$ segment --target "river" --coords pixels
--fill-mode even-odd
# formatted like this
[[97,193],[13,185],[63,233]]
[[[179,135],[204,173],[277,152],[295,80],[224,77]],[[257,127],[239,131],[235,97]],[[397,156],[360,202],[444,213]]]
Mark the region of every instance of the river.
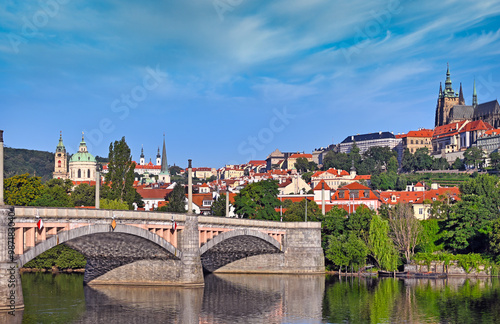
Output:
[[197,288],[165,287],[83,286],[83,275],[71,274],[23,273],[22,278],[25,307],[24,311],[16,311],[16,319],[23,323],[181,323],[481,323],[498,323],[500,319],[500,283],[498,279],[474,279],[454,278],[434,280],[423,279],[363,278],[342,278],[320,275],[209,275],[205,277],[205,286]]

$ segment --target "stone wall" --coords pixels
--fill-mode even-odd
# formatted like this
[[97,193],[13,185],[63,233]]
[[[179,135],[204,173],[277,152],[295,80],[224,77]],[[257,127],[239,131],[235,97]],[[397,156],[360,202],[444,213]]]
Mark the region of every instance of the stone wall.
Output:
[[478,267],[479,272],[474,269],[470,269],[469,273],[463,268],[456,262],[451,261],[447,267],[443,262],[431,262],[430,266],[425,265],[409,264],[411,265],[406,264],[404,267],[404,271],[413,272],[424,272],[441,273],[445,273],[449,276],[490,276],[489,269],[485,269],[482,265]]

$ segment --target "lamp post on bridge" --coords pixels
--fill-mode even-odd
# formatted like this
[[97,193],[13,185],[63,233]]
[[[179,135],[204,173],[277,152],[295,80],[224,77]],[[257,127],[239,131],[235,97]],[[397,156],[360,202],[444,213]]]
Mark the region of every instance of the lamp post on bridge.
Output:
[[192,214],[192,160],[190,159],[188,159],[188,214]]
[[96,176],[95,195],[95,209],[99,209],[100,207],[100,186],[101,178],[100,173],[102,170],[102,165],[99,163],[97,163],[96,166]]

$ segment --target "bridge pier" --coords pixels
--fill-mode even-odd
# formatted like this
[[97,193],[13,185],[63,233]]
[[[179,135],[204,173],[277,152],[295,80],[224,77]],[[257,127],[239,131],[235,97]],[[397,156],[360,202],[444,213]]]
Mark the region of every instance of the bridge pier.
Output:
[[[108,258],[96,257],[87,257],[84,282],[89,285],[153,285],[178,285],[187,286],[204,284],[203,274],[201,265],[199,247],[198,220],[196,216],[186,216],[186,220],[182,231],[180,231],[180,236],[178,249],[182,251],[180,258],[164,259],[143,259],[132,262],[128,260],[114,257],[110,254]],[[71,244],[67,244],[74,248],[79,249],[79,247]]]
[[[0,320],[7,316],[19,315],[16,311],[24,308],[24,304],[21,281],[17,259],[14,254],[14,233],[15,217],[14,208],[10,208],[7,206],[0,206],[0,293]],[[22,314],[16,317],[22,317]]]

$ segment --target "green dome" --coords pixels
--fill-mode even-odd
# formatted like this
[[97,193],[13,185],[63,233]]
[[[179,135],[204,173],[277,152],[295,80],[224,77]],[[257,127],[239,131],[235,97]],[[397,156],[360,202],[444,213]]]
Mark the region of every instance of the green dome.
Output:
[[96,163],[96,160],[94,156],[88,152],[78,152],[71,156],[70,162],[92,162]]
[[84,142],[83,131],[82,134],[82,140],[80,143],[79,147],[79,151],[72,156],[70,160],[70,162],[91,162],[96,163],[96,160],[94,156],[88,152],[86,144],[85,140]]

